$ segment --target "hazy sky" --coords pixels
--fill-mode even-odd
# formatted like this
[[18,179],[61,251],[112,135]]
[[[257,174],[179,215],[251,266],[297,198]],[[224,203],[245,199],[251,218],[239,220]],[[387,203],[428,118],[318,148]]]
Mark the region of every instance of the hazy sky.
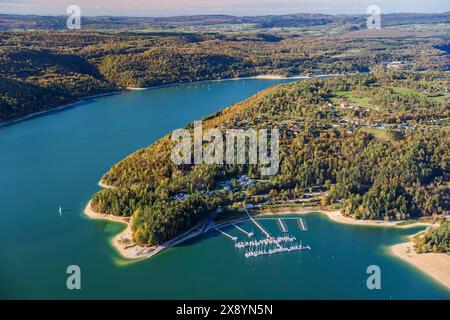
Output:
[[134,16],[160,16],[206,14],[256,15],[273,14],[283,14],[301,12],[311,12],[332,14],[351,13],[365,13],[368,5],[378,5],[383,13],[396,12],[441,12],[450,11],[450,1],[446,0],[326,0],[193,0],[0,0],[0,13],[7,13],[53,15],[65,15],[67,6],[72,5],[78,5],[81,9],[83,15],[111,15]]

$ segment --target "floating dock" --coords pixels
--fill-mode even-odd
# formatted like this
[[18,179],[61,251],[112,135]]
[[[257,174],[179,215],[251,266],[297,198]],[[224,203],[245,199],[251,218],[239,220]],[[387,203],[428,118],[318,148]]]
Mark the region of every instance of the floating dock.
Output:
[[214,229],[218,231],[229,238],[234,241],[238,240],[238,238],[236,237],[234,237],[218,228],[216,228]]
[[309,230],[308,229],[306,222],[307,221],[302,218],[299,218],[298,223],[300,230],[305,231]]
[[242,241],[238,242],[235,243],[235,247],[238,248],[254,247],[271,245],[275,245],[279,247],[281,243],[291,243],[297,240],[295,237],[291,236],[280,236],[282,237],[271,238],[267,238],[259,240]]
[[298,244],[300,245],[296,245],[289,247],[278,247],[280,248],[265,250],[267,249],[252,251],[252,250],[245,253],[245,257],[247,258],[252,257],[257,257],[263,255],[271,255],[279,253],[297,251],[306,250],[310,250],[312,249],[308,246],[302,246],[302,244]]
[[246,212],[250,220],[266,235],[266,237],[270,238],[272,236],[259,224],[258,223],[255,219],[254,220],[246,209],[244,209]]
[[280,229],[282,232],[286,232],[288,231],[286,226],[283,221],[279,218],[278,218],[277,222],[278,222]]
[[296,217],[284,217],[280,218],[276,217],[257,217],[254,219],[258,221],[267,220],[276,220],[280,219],[285,220],[297,220],[300,218]]
[[233,223],[232,225],[238,229],[238,230],[242,232],[246,235],[248,236],[246,237],[251,237],[255,234],[252,232],[248,232],[242,228],[237,225]]

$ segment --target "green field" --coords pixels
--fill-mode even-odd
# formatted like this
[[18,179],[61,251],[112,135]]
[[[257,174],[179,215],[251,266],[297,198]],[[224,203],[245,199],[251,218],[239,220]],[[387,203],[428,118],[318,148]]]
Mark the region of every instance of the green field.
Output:
[[416,95],[424,97],[427,95],[425,94],[412,89],[401,87],[388,87],[391,88],[394,92],[395,93],[405,95]]
[[351,91],[338,91],[340,92],[335,92],[335,96],[334,98],[330,98],[330,100],[333,104],[338,105],[339,103],[339,98],[344,100],[351,104],[353,104],[357,106],[369,109],[372,109],[376,107],[372,102],[370,97],[358,97],[355,92]]
[[450,32],[450,24],[448,23],[440,23],[438,24],[409,24],[403,25],[389,26],[386,28],[390,29],[394,29],[406,31],[426,31],[431,32],[429,31],[436,32]]
[[416,95],[420,97],[427,98],[440,103],[441,102],[450,102],[450,93],[448,92],[438,92],[440,93],[434,95],[432,94],[428,94],[411,89],[402,87],[390,87],[395,93],[405,95]]
[[391,138],[389,134],[386,129],[382,129],[369,127],[363,127],[365,128],[361,128],[361,131],[368,133],[372,135],[377,139],[385,141],[389,141]]
[[[364,108],[371,109],[375,109],[379,107],[374,103],[372,98],[368,97],[359,97],[357,92],[353,91],[339,91],[335,92],[333,97],[329,98],[329,101],[335,105],[339,105],[341,101],[345,101],[352,105],[357,106]],[[434,94],[430,94],[418,91],[413,89],[402,87],[389,86],[388,88],[392,89],[394,93],[404,95],[414,95],[423,98],[427,98],[438,103],[443,103],[445,102],[450,103],[450,93],[442,91]]]

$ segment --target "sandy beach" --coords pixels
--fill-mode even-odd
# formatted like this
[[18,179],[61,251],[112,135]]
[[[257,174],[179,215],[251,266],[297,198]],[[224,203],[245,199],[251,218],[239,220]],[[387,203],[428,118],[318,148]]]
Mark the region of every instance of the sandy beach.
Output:
[[[121,223],[125,224],[127,227],[121,232],[116,235],[112,238],[112,243],[114,247],[118,250],[122,257],[129,259],[138,259],[143,258],[150,257],[159,252],[155,246],[151,247],[146,247],[137,245],[131,242],[131,236],[131,225],[128,218],[122,217],[99,213],[94,212],[91,207],[91,201],[89,201],[84,210],[85,215],[92,219],[98,219]],[[129,239],[130,242],[124,242],[125,239]]]
[[142,87],[126,87],[126,90],[135,91],[144,91],[149,89],[150,88]]
[[175,238],[170,240],[163,244],[155,246],[140,246],[133,242],[131,235],[132,233],[130,219],[128,218],[106,214],[98,213],[92,210],[91,205],[91,201],[89,201],[84,210],[84,214],[90,218],[110,221],[124,224],[127,226],[124,230],[113,237],[112,244],[117,250],[123,258],[130,259],[144,259],[149,258],[161,252],[162,251],[182,242],[201,234],[203,230],[198,225],[192,228]]
[[413,248],[413,241],[397,244],[390,247],[391,253],[397,257],[421,270],[445,286],[450,290],[450,256],[446,254],[442,253],[437,254],[433,253],[417,254]]
[[114,189],[114,186],[112,186],[108,185],[101,180],[98,182],[98,186],[99,186],[105,189]]

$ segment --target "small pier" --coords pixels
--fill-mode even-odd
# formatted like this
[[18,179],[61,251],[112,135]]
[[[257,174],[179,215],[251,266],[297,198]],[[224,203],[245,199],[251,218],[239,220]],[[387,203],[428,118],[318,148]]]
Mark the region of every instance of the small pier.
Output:
[[267,220],[275,220],[282,219],[283,221],[286,220],[297,220],[300,218],[296,217],[284,217],[280,218],[274,217],[258,217],[254,219],[258,221]]
[[248,232],[242,228],[237,225],[233,223],[232,225],[238,229],[238,230],[242,232],[246,235],[248,236],[246,237],[251,237],[255,234],[252,232]]
[[258,223],[255,219],[254,220],[246,209],[244,209],[246,212],[250,220],[265,234],[267,238],[271,238],[271,235],[259,224]]
[[215,230],[216,230],[229,238],[234,241],[236,241],[239,239],[236,237],[234,237],[218,228],[215,228]]
[[300,230],[305,231],[309,230],[308,229],[306,222],[307,221],[302,218],[299,218],[298,223]]
[[283,221],[279,218],[278,218],[277,222],[278,222],[280,229],[282,232],[286,232],[288,231],[286,226]]

